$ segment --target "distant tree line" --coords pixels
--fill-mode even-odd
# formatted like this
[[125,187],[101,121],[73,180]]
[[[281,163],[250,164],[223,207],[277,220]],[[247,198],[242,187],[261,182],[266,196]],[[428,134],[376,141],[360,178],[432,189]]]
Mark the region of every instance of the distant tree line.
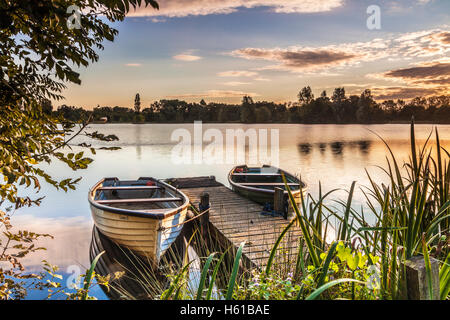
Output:
[[111,107],[106,106],[102,107],[98,106],[92,110],[86,110],[82,108],[64,105],[58,107],[54,112],[47,103],[46,111],[61,114],[67,119],[73,121],[80,121],[91,117],[93,121],[100,121],[105,118],[112,123],[128,122],[137,123],[175,123],[192,122],[199,119],[204,122],[235,123],[304,123],[311,124],[326,123],[339,124],[362,123],[381,123],[410,121],[412,115],[418,122],[450,123],[450,96],[417,97],[407,102],[401,99],[376,102],[369,89],[364,90],[360,95],[346,96],[345,88],[336,88],[330,98],[324,90],[319,97],[315,97],[309,85],[298,92],[298,102],[280,103],[261,101],[255,101],[249,96],[244,96],[241,104],[207,103],[202,99],[199,103],[190,103],[180,100],[164,100],[156,101],[146,108],[141,109],[141,103],[139,94],[136,95],[134,102],[134,109],[119,106]]

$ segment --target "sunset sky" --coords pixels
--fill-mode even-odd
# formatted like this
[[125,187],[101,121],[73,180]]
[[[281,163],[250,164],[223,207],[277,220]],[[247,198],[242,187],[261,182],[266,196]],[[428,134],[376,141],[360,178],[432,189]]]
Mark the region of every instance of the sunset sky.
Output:
[[[397,1],[367,0],[159,0],[160,10],[140,8],[115,26],[120,32],[114,43],[106,43],[105,50],[100,52],[100,61],[81,71],[82,86],[70,85],[64,93],[66,100],[58,103],[79,106],[91,109],[97,105],[132,107],[135,93],[140,93],[143,109],[155,100],[176,98],[191,101],[239,102],[244,94],[250,94],[254,99],[279,102],[294,101],[298,92],[302,87],[310,85],[317,96],[324,89],[330,96],[335,87],[344,86],[348,94],[359,94],[364,88],[370,88],[377,99],[412,98],[418,95],[450,94],[450,0],[403,0]],[[371,4],[381,7],[381,30],[368,30],[366,22],[369,16],[366,11]]]

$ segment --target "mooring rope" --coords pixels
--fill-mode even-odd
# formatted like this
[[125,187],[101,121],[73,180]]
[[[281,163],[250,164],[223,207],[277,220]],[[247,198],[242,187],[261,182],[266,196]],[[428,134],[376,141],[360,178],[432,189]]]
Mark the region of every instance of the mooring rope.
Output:
[[[164,232],[168,230],[169,229],[175,228],[185,224],[196,219],[200,217],[206,213],[209,212],[210,208],[209,208],[190,219],[186,220],[183,222],[173,226],[167,227],[161,227],[161,229],[160,230]],[[192,207],[196,210],[194,205],[190,203],[191,208]]]

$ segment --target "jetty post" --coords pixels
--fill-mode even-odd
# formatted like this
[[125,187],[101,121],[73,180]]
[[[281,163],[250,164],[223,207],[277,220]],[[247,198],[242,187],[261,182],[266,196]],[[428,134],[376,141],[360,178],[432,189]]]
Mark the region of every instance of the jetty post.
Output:
[[410,300],[440,300],[439,273],[439,261],[431,257],[430,258],[432,293],[432,298],[430,295],[429,281],[426,269],[424,257],[421,255],[417,255],[402,263],[405,267],[406,289],[406,293],[404,298]]
[[200,199],[199,208],[199,212],[204,214],[200,217],[200,223],[202,235],[205,237],[208,233],[209,229],[209,218],[210,200],[209,193],[205,192],[203,192]]

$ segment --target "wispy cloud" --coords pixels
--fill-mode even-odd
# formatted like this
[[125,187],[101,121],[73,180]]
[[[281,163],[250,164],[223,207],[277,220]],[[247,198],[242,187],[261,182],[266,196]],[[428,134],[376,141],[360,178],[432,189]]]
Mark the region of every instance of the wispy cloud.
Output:
[[168,98],[230,98],[241,97],[245,95],[255,96],[253,97],[259,96],[259,94],[250,92],[239,91],[229,90],[208,90],[202,93],[190,93],[175,95],[168,96]]
[[253,77],[258,75],[258,73],[253,71],[236,71],[233,70],[229,71],[225,71],[217,73],[218,76],[221,77]]
[[173,59],[181,61],[191,62],[193,61],[197,61],[202,59],[202,57],[194,55],[188,53],[185,53],[181,54],[173,56]]
[[252,84],[248,82],[233,81],[229,81],[231,82],[226,82],[222,83],[223,85],[230,86],[240,86]]
[[207,1],[203,0],[158,0],[160,10],[155,10],[149,7],[142,7],[133,12],[130,12],[129,16],[155,16],[178,17],[184,17],[194,15],[229,14],[237,11],[241,8],[245,8],[268,7],[272,12],[281,13],[309,13],[326,12],[342,6],[346,2],[343,0],[280,0],[276,1],[270,0],[211,0]]
[[126,64],[125,65],[125,66],[130,67],[139,67],[143,65],[139,63],[128,63]]
[[337,46],[327,46],[314,48],[312,47],[303,47],[275,48],[270,49],[260,48],[247,48],[236,50],[230,53],[234,56],[250,60],[263,60],[278,63],[260,68],[261,70],[274,69],[278,69],[296,72],[301,72],[327,69],[352,64],[363,60],[368,61],[387,56],[388,53],[380,49],[387,46],[380,40],[375,40],[369,43],[344,44]]
[[163,18],[151,17],[146,19],[148,21],[150,21],[154,23],[162,23],[167,21],[167,20]]
[[376,100],[405,99],[411,99],[417,97],[426,97],[443,93],[440,88],[433,88],[411,87],[405,87],[400,86],[396,87],[375,87],[371,89],[373,95]]
[[445,59],[418,63],[406,68],[400,68],[381,73],[367,76],[376,79],[388,80],[401,83],[406,85],[388,87],[374,88],[372,89],[377,97],[377,99],[386,99],[399,98],[406,99],[413,98],[417,96],[427,96],[439,94],[450,94],[450,59],[444,58]]
[[262,81],[267,82],[272,81],[268,78],[262,77],[256,77],[258,78],[254,78],[253,80],[258,81]]
[[444,58],[445,59],[418,63],[406,68],[400,68],[381,73],[367,76],[372,78],[379,79],[397,81],[403,82],[411,85],[434,86],[438,86],[448,84],[450,83],[450,59]]

